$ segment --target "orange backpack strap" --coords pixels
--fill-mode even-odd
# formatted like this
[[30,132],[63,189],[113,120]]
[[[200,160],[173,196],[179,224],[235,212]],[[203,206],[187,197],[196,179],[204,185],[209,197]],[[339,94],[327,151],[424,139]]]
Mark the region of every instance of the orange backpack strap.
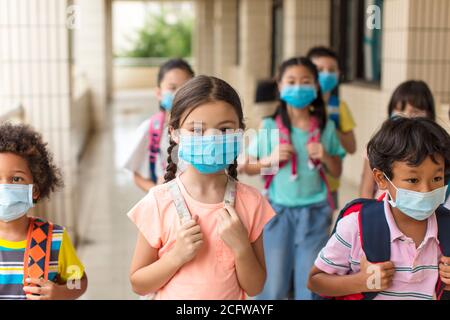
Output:
[[34,278],[48,280],[49,266],[51,251],[51,247],[53,231],[53,224],[37,218],[30,218],[30,223],[27,238],[27,244],[24,256],[24,283],[26,278]]

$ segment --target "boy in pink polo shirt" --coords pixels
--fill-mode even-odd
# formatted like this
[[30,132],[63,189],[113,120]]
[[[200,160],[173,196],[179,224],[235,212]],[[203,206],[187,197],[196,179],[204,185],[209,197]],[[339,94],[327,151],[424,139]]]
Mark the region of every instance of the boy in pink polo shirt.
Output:
[[[368,224],[369,200],[361,200],[360,206],[365,201],[366,206],[358,207],[349,207],[360,209],[342,217],[338,222],[334,233],[320,253],[310,274],[308,286],[310,290],[322,296],[337,299],[374,299],[378,300],[409,299],[427,300],[440,299],[448,299],[450,294],[450,259],[443,254],[449,246],[449,236],[444,225],[449,219],[450,211],[443,212],[440,206],[445,200],[446,185],[450,172],[450,137],[447,132],[434,122],[424,118],[394,118],[385,122],[379,132],[372,138],[367,147],[368,155],[374,178],[380,189],[385,191],[384,199],[371,204],[372,219],[384,222]],[[389,258],[375,264],[368,262],[369,257],[383,252],[383,247]],[[372,242],[368,243],[367,233],[372,233]],[[365,216],[361,213],[365,209]],[[437,287],[445,290],[436,290]]]

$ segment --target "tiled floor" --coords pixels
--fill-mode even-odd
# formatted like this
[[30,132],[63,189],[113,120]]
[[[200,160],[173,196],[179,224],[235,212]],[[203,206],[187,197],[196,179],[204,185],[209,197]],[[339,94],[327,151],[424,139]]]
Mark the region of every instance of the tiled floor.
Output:
[[[79,228],[81,236],[81,243],[78,249],[78,253],[86,268],[89,280],[89,287],[82,299],[138,299],[130,288],[128,273],[137,234],[137,230],[127,217],[126,212],[144,195],[133,183],[131,174],[120,168],[123,159],[126,154],[130,144],[130,140],[136,127],[155,110],[155,102],[151,92],[131,91],[118,93],[110,110],[108,127],[102,132],[95,135],[90,143],[82,160],[80,173],[81,189],[81,199],[79,217]],[[353,197],[356,193],[355,188],[343,183],[340,203]],[[241,181],[257,186],[262,186],[259,177],[240,177]]]

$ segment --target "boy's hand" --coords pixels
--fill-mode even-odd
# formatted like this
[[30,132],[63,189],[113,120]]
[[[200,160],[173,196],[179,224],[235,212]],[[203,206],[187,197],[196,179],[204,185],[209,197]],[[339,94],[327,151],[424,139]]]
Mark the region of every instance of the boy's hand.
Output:
[[445,290],[446,290],[450,291],[450,257],[446,257],[444,255],[441,259],[439,266],[439,271],[440,277],[442,282],[446,284],[446,286]]
[[180,228],[177,233],[177,238],[174,247],[170,252],[180,265],[183,265],[188,262],[192,260],[197,254],[203,243],[203,236],[199,225],[197,221],[198,217],[195,217],[194,219],[182,224]]
[[[33,284],[36,286],[30,286],[28,285],[23,288],[24,291],[28,300],[57,300],[61,298],[59,285],[51,281],[46,280],[42,279],[29,278],[25,280],[29,284]],[[38,295],[32,295],[36,293]]]
[[394,264],[390,261],[381,263],[373,264],[367,261],[367,258],[363,255],[360,262],[360,268],[362,292],[379,292],[388,289],[392,284],[392,280],[395,273],[395,268]]
[[236,256],[243,252],[250,247],[250,242],[248,238],[248,233],[245,227],[242,223],[238,215],[233,207],[227,205],[227,206],[218,213],[218,225],[217,225],[219,234],[221,238],[226,244],[233,251]]

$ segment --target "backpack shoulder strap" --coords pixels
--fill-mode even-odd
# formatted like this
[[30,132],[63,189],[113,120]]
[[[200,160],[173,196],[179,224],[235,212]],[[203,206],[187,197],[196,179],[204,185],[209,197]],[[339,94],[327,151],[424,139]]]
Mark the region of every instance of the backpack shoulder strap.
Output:
[[150,119],[149,132],[149,147],[148,145],[149,153],[149,159],[150,177],[153,182],[157,182],[156,170],[155,166],[158,154],[160,151],[160,144],[162,133],[164,128],[165,112],[161,111],[152,116]]
[[440,243],[441,250],[444,256],[450,257],[450,210],[442,205],[436,210],[436,215],[438,226],[438,239]]
[[361,239],[361,244],[368,261],[372,263],[377,263],[389,261],[391,256],[390,235],[390,231],[384,211],[384,203],[381,201],[372,200],[363,204],[359,216],[359,224]]
[[[175,207],[180,220],[183,223],[191,219],[191,214],[186,204],[183,196],[176,180],[177,179],[172,179],[174,180],[169,181],[166,185],[169,191],[174,202]],[[237,181],[229,176],[226,187],[224,197],[224,204],[230,205],[234,207],[235,203],[236,195],[236,187]]]
[[30,222],[27,237],[27,244],[24,256],[24,284],[26,278],[35,278],[48,280],[49,266],[51,251],[51,247],[53,231],[53,224],[38,218],[30,218]]
[[[345,206],[340,212],[333,230],[332,235],[336,232],[337,225],[340,220],[345,217],[352,214],[358,214],[359,229],[362,248],[366,254],[367,260],[374,263],[390,260],[390,233],[384,212],[384,203],[380,200],[360,198],[352,201]],[[371,300],[375,298],[378,293],[369,293],[365,292],[363,293],[334,298],[338,300]]]
[[[438,225],[438,238],[441,251],[443,255],[449,257],[450,255],[450,210],[442,205],[436,210],[436,217]],[[450,294],[444,291],[446,286],[441,280],[438,276],[438,281],[436,287],[436,295],[438,300],[445,299],[445,300],[450,299]]]
[[277,128],[280,132],[280,143],[290,143],[291,140],[290,135],[289,129],[285,126],[280,115],[277,115],[275,118],[275,123]]
[[183,196],[176,180],[177,179],[172,180],[166,184],[169,192],[170,192],[172,199],[174,202],[175,207],[180,220],[182,224],[191,219],[191,215],[188,209]]
[[236,187],[237,181],[231,177],[229,175],[228,180],[226,187],[224,198],[224,203],[233,207],[235,206],[236,194]]

